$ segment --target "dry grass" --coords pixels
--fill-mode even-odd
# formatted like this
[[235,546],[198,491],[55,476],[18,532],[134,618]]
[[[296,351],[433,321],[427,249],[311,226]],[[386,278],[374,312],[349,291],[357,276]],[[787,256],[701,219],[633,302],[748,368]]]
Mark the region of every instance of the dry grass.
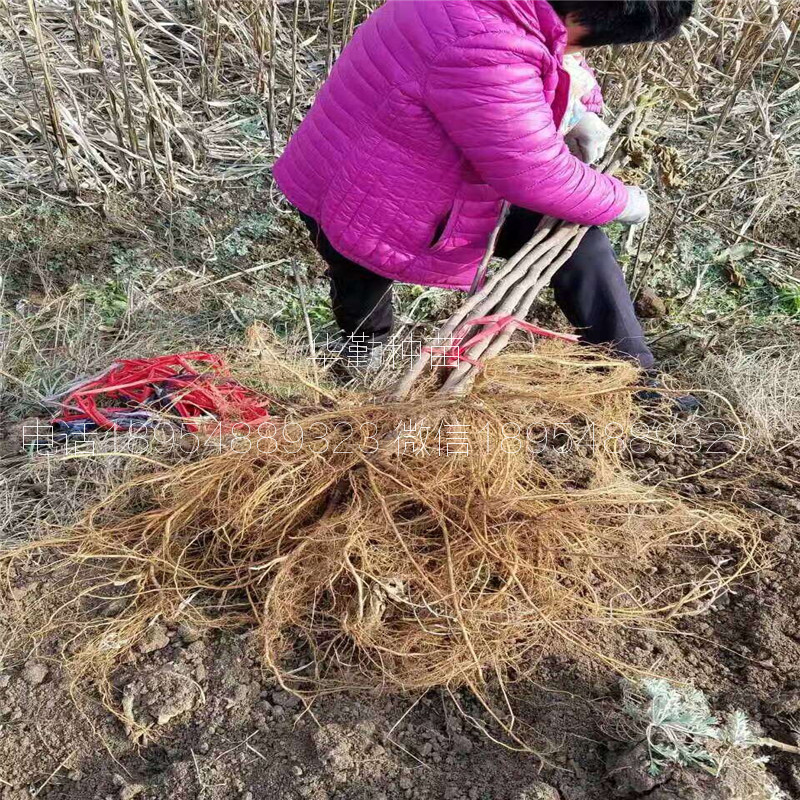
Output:
[[800,444],[800,354],[793,343],[775,344],[755,349],[747,349],[737,342],[732,342],[723,352],[709,354],[699,365],[698,383],[721,393],[731,400],[742,419],[747,436],[756,444],[774,450],[780,450]]
[[[637,253],[629,281],[634,290],[644,282],[652,266],[669,251],[681,229],[718,233],[725,244],[756,243],[755,266],[775,284],[798,284],[800,263],[797,234],[800,188],[800,6],[793,0],[707,0],[698,4],[698,11],[682,35],[670,42],[592,54],[590,60],[601,72],[605,96],[613,108],[634,91],[640,108],[647,109],[646,126],[640,141],[639,167],[628,174],[653,194],[654,217],[642,233],[643,247],[631,241],[631,253]],[[702,259],[697,264],[696,286],[688,301],[695,297],[710,264]],[[688,266],[679,262],[675,267],[679,272]]]
[[224,345],[226,338],[211,311],[192,320],[185,309],[154,306],[152,295],[146,300],[136,296],[130,299],[113,330],[103,333],[104,318],[102,308],[87,296],[87,286],[75,285],[67,291],[52,295],[30,310],[24,307],[0,309],[0,397],[10,417],[56,407],[45,399],[60,392],[77,378],[86,377],[106,368],[116,358],[129,357],[133,352],[142,357],[192,349],[214,349]]
[[[152,185],[170,194],[189,194],[204,182],[243,177],[267,170],[301,117],[339,50],[372,5],[361,0],[311,0],[290,2],[114,0],[105,5],[93,0],[44,5],[30,0],[7,0],[0,8],[0,31],[7,42],[0,60],[0,136],[3,142],[0,177],[6,189],[35,184],[80,192]],[[732,197],[745,217],[736,232],[769,235],[769,222],[797,207],[798,136],[797,101],[800,61],[796,45],[800,11],[793,0],[707,0],[683,35],[673,42],[592,53],[612,105],[634,95],[648,111],[651,128],[646,158],[655,160],[661,172],[660,188],[677,186],[685,175],[713,174],[715,183],[682,207],[682,218],[710,210],[730,210]],[[677,135],[691,144],[677,154],[665,143]]]
[[[73,678],[100,682],[109,706],[121,715],[106,679],[157,620],[184,620],[201,627],[259,624],[265,661],[290,690],[310,693],[332,688],[367,686],[419,691],[435,686],[470,686],[480,698],[489,676],[504,681],[509,669],[524,670],[539,653],[569,646],[595,661],[626,672],[608,631],[618,625],[667,625],[667,618],[702,612],[759,554],[758,536],[748,525],[724,512],[690,508],[673,496],[635,483],[620,464],[621,437],[633,422],[632,389],[636,368],[581,349],[551,343],[532,352],[512,352],[492,360],[469,396],[454,402],[432,397],[430,385],[408,403],[374,404],[357,394],[345,395],[334,408],[306,409],[292,424],[233,442],[221,454],[137,478],[100,501],[76,528],[4,555],[12,560],[42,549],[78,566],[72,596],[39,635],[59,629]],[[693,574],[678,581],[653,578],[651,565],[667,561],[674,550],[693,552]],[[739,555],[722,573],[709,556],[720,543]],[[518,743],[508,710],[492,712],[509,737]],[[541,443],[545,432],[559,431],[559,445]]]

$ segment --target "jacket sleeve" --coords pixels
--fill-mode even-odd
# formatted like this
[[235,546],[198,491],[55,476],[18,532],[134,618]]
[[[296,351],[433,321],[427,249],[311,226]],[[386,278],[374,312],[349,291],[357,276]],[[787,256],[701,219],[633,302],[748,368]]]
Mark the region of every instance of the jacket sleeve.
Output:
[[510,34],[481,34],[448,47],[440,53],[430,66],[424,90],[424,101],[452,140],[483,179],[511,204],[580,224],[597,225],[611,221],[624,210],[627,193],[622,183],[593,169],[571,154],[556,127],[552,110],[545,96],[539,65],[542,55],[537,44]]

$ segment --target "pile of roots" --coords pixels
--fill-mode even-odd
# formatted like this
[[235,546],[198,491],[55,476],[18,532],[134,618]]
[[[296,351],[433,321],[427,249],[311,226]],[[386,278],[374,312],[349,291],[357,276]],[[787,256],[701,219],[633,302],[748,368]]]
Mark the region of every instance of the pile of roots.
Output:
[[[76,632],[68,656],[78,678],[105,676],[140,642],[156,619],[217,627],[258,625],[265,661],[290,690],[311,692],[332,687],[386,687],[407,690],[468,686],[479,692],[487,676],[523,671],[537,656],[565,642],[620,670],[624,665],[597,634],[619,625],[650,623],[699,610],[757,557],[757,533],[725,512],[691,507],[665,492],[638,484],[624,470],[622,453],[634,421],[635,368],[586,349],[552,341],[531,352],[509,352],[488,362],[468,397],[443,398],[424,386],[407,402],[382,405],[352,394],[332,408],[320,407],[225,442],[224,451],[136,479],[101,501],[75,530],[29,547],[54,549],[76,565],[81,593],[53,618]],[[680,583],[652,576],[652,568],[677,549],[692,551],[697,577]],[[709,555],[718,547],[737,554],[720,573]]]

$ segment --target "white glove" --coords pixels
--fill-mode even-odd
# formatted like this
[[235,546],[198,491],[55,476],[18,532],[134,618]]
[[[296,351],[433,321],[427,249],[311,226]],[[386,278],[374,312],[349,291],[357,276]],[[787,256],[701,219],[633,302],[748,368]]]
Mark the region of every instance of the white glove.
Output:
[[565,134],[565,139],[571,152],[587,164],[593,164],[600,160],[604,155],[611,136],[611,129],[602,121],[598,115],[592,112],[586,112],[572,129]]
[[626,186],[628,197],[626,205],[623,211],[614,221],[630,225],[643,223],[647,220],[650,214],[650,206],[647,194],[644,190],[636,186]]

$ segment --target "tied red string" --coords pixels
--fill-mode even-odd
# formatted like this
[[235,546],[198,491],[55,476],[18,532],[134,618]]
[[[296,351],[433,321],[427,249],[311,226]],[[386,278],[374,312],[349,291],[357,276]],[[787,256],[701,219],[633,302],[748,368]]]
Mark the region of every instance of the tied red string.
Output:
[[200,417],[211,418],[224,423],[251,422],[269,419],[268,398],[245,387],[230,376],[224,361],[216,355],[198,351],[143,359],[128,359],[115,362],[110,369],[72,389],[62,405],[69,410],[53,421],[69,426],[84,421],[106,430],[125,429],[124,420],[142,419],[141,410],[168,412],[178,416],[187,430],[196,432],[198,425],[193,421]]
[[[477,344],[496,335],[512,324],[515,329],[521,329],[543,337],[552,338],[574,343],[579,341],[578,335],[554,332],[534,325],[512,315],[491,315],[468,320],[458,327],[454,333],[451,342],[442,346],[444,352],[439,354],[444,358],[442,366],[451,367],[458,366],[462,361],[481,369],[483,365],[479,360],[471,358],[465,353]],[[468,331],[474,326],[485,326],[483,330],[464,341]],[[436,345],[423,347],[422,353],[433,351],[434,347],[438,350],[440,346]]]

